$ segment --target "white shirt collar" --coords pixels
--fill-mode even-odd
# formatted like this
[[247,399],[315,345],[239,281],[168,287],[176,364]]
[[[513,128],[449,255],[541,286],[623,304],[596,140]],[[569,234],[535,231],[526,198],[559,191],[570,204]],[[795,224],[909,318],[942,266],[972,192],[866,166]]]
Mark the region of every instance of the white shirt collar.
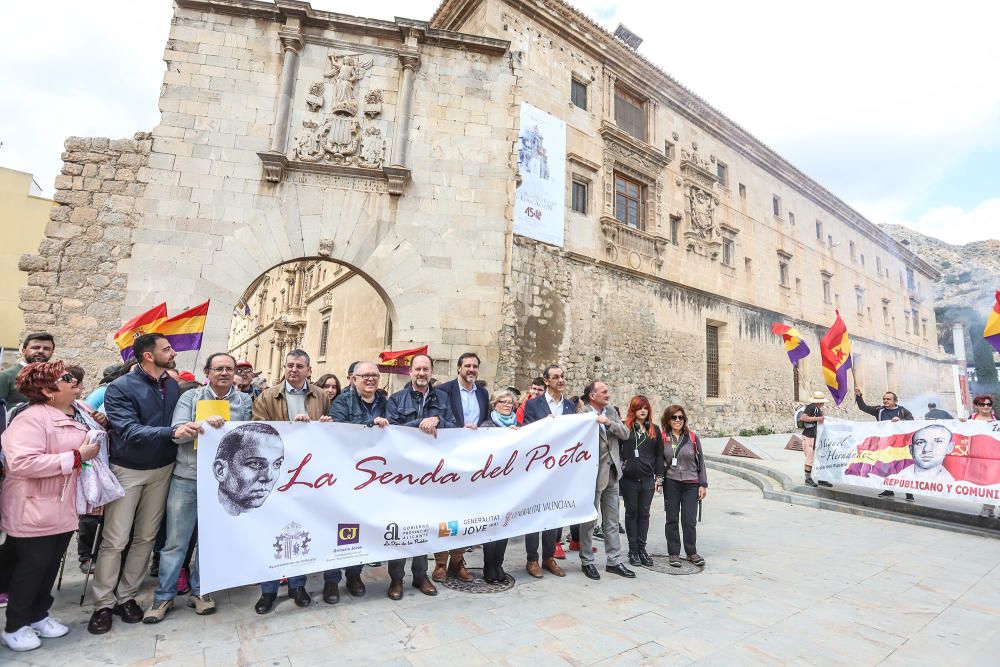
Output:
[[309,384],[308,380],[304,383],[301,389],[295,389],[286,379],[285,384],[285,392],[289,394],[297,395],[307,394],[309,389]]

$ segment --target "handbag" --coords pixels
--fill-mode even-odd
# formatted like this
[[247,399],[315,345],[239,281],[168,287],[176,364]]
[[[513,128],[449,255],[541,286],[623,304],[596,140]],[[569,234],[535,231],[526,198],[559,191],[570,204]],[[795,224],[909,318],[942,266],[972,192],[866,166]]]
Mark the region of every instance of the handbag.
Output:
[[93,429],[88,432],[92,442],[99,442],[101,447],[99,455],[82,464],[77,485],[77,493],[76,504],[78,514],[91,514],[101,507],[124,496],[125,492],[117,479],[111,471],[108,464],[107,447],[107,434],[101,429]]

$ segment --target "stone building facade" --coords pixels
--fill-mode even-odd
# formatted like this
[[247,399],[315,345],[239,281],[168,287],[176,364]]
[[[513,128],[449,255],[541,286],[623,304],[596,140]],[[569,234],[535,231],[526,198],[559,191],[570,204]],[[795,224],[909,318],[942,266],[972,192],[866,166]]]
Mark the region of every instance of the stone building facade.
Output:
[[[558,0],[446,0],[430,20],[381,21],[318,11],[299,1],[176,0],[157,127],[116,158],[104,140],[70,140],[52,230],[39,255],[22,260],[34,287],[68,272],[83,281],[108,280],[100,305],[103,322],[118,322],[163,300],[190,303],[212,297],[205,346],[227,348],[231,315],[248,288],[277,267],[319,259],[332,260],[373,287],[385,305],[388,328],[376,316],[367,324],[373,339],[390,330],[391,348],[429,344],[437,373],[451,375],[458,354],[472,348],[483,356],[482,376],[499,385],[523,385],[549,362],[561,360],[574,390],[596,376],[610,381],[619,404],[642,391],[659,407],[672,400],[686,403],[704,432],[761,424],[786,426],[794,400],[821,386],[817,339],[839,308],[854,338],[859,384],[875,391],[897,386],[903,396],[951,390],[948,362],[938,351],[930,288],[937,272],[730,120],[588,18]],[[520,104],[539,108],[567,123],[565,244],[556,248],[512,234]],[[72,296],[43,290],[24,295],[25,313],[74,343],[66,349],[96,369],[111,356],[108,332],[76,318]],[[770,323],[795,323],[815,349],[795,378]],[[75,242],[73,253],[93,263],[86,276],[64,267],[52,256]],[[126,157],[139,163],[88,181],[73,173]],[[96,259],[90,243],[111,236],[107,254]],[[127,195],[104,193],[127,186]]]

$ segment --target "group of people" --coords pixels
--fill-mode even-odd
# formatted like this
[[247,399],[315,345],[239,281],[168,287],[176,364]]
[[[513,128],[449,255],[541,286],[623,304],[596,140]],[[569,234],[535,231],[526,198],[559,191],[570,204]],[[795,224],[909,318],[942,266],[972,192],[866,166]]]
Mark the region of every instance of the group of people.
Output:
[[[6,622],[0,641],[17,652],[37,648],[43,639],[64,636],[70,629],[49,615],[55,578],[74,532],[79,532],[81,568],[94,577],[90,591],[93,607],[87,630],[93,634],[109,633],[116,616],[126,623],[159,623],[174,607],[177,596],[189,591],[187,606],[200,616],[216,612],[216,600],[200,591],[198,559],[192,556],[197,539],[197,459],[194,440],[207,429],[223,427],[225,417],[196,418],[199,401],[228,401],[229,420],[249,422],[310,421],[412,427],[432,437],[445,428],[517,428],[544,419],[580,412],[595,413],[600,432],[594,502],[601,521],[572,527],[569,549],[579,551],[582,573],[600,580],[591,540],[603,534],[609,573],[628,578],[637,576],[625,563],[620,543],[619,503],[624,500],[628,565],[654,565],[646,549],[652,499],[657,491],[664,491],[669,565],[681,568],[681,551],[697,567],[705,564],[696,547],[697,508],[707,491],[706,459],[682,405],[669,405],[657,424],[648,398],[632,397],[624,418],[611,404],[609,387],[602,381],[589,382],[579,397],[567,398],[565,373],[557,363],[547,367],[522,400],[516,388],[503,388],[490,395],[478,378],[480,358],[472,351],[458,357],[457,377],[435,385],[428,355],[413,356],[408,385],[390,395],[379,387],[379,367],[368,360],[352,363],[344,386],[330,373],[313,382],[309,354],[299,349],[286,354],[281,381],[264,390],[250,364],[221,351],[206,356],[204,385],[177,372],[169,339],[155,332],[134,339],[134,363],[107,368],[99,388],[82,400],[83,370],[52,359],[56,341],[44,332],[25,338],[20,364],[0,374],[0,421],[4,479],[0,488],[0,526],[6,539],[0,546],[0,594],[6,594]],[[432,572],[427,555],[410,558],[411,585],[425,595],[437,595],[435,584],[451,576],[471,582],[463,548],[435,554]],[[562,527],[525,536],[525,569],[531,577],[563,576]],[[243,465],[246,476],[227,474],[225,457],[217,456],[212,472],[236,513],[263,500],[244,490],[283,471]],[[96,511],[81,514],[76,495],[81,471],[104,460],[121,495]],[[297,607],[311,605],[304,575],[261,583],[255,612],[264,615],[273,609],[282,582]],[[348,593],[358,598],[366,593],[360,566],[323,572],[323,601],[339,603],[342,577]],[[506,539],[482,544],[484,581],[505,582]],[[157,584],[150,607],[144,611],[136,600],[155,547]],[[405,558],[389,561],[389,599],[400,600],[404,595]]]

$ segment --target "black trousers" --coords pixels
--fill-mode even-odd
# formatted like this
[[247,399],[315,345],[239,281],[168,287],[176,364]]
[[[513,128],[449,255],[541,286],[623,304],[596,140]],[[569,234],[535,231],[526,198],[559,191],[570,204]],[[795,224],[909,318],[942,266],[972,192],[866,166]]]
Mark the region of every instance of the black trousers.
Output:
[[629,553],[637,553],[641,549],[645,549],[647,542],[651,504],[655,489],[655,481],[653,477],[637,480],[624,477],[619,480],[619,492],[625,506],[625,517],[624,521],[629,545]]
[[[541,534],[542,558],[543,562],[553,557],[557,540],[558,529],[543,530]],[[524,535],[527,561],[539,561],[539,556],[538,549],[539,547],[539,532]]]
[[698,504],[698,493],[699,485],[695,483],[686,483],[664,478],[664,488],[666,519],[665,531],[668,547],[668,555],[680,555],[681,541],[678,528],[678,514],[683,532],[683,540],[685,555],[690,556],[697,553],[696,542],[696,527]]
[[495,541],[486,543],[482,545],[484,562],[484,570],[493,567],[501,567],[504,561],[505,552],[508,542],[507,538]]
[[579,542],[580,536],[580,524],[575,524],[570,526],[570,532],[571,540],[576,541],[574,542]]
[[[411,559],[411,573],[414,581],[419,581],[427,577],[428,563],[428,559],[426,555],[421,556],[416,556]],[[406,558],[400,559],[390,560],[388,564],[388,570],[391,580],[403,580],[405,573],[405,568]]]
[[78,516],[78,559],[81,564],[92,559],[96,561],[95,545],[94,542],[98,528],[101,524],[104,516],[86,515],[87,514]]
[[8,592],[14,566],[15,556],[13,545],[13,538],[8,536],[5,542],[0,545],[0,593],[4,593]]
[[67,548],[74,531],[48,536],[15,538],[8,536],[8,547],[13,547],[14,561],[9,590],[5,631],[10,633],[45,618],[54,600],[51,594],[59,569],[61,559]]

